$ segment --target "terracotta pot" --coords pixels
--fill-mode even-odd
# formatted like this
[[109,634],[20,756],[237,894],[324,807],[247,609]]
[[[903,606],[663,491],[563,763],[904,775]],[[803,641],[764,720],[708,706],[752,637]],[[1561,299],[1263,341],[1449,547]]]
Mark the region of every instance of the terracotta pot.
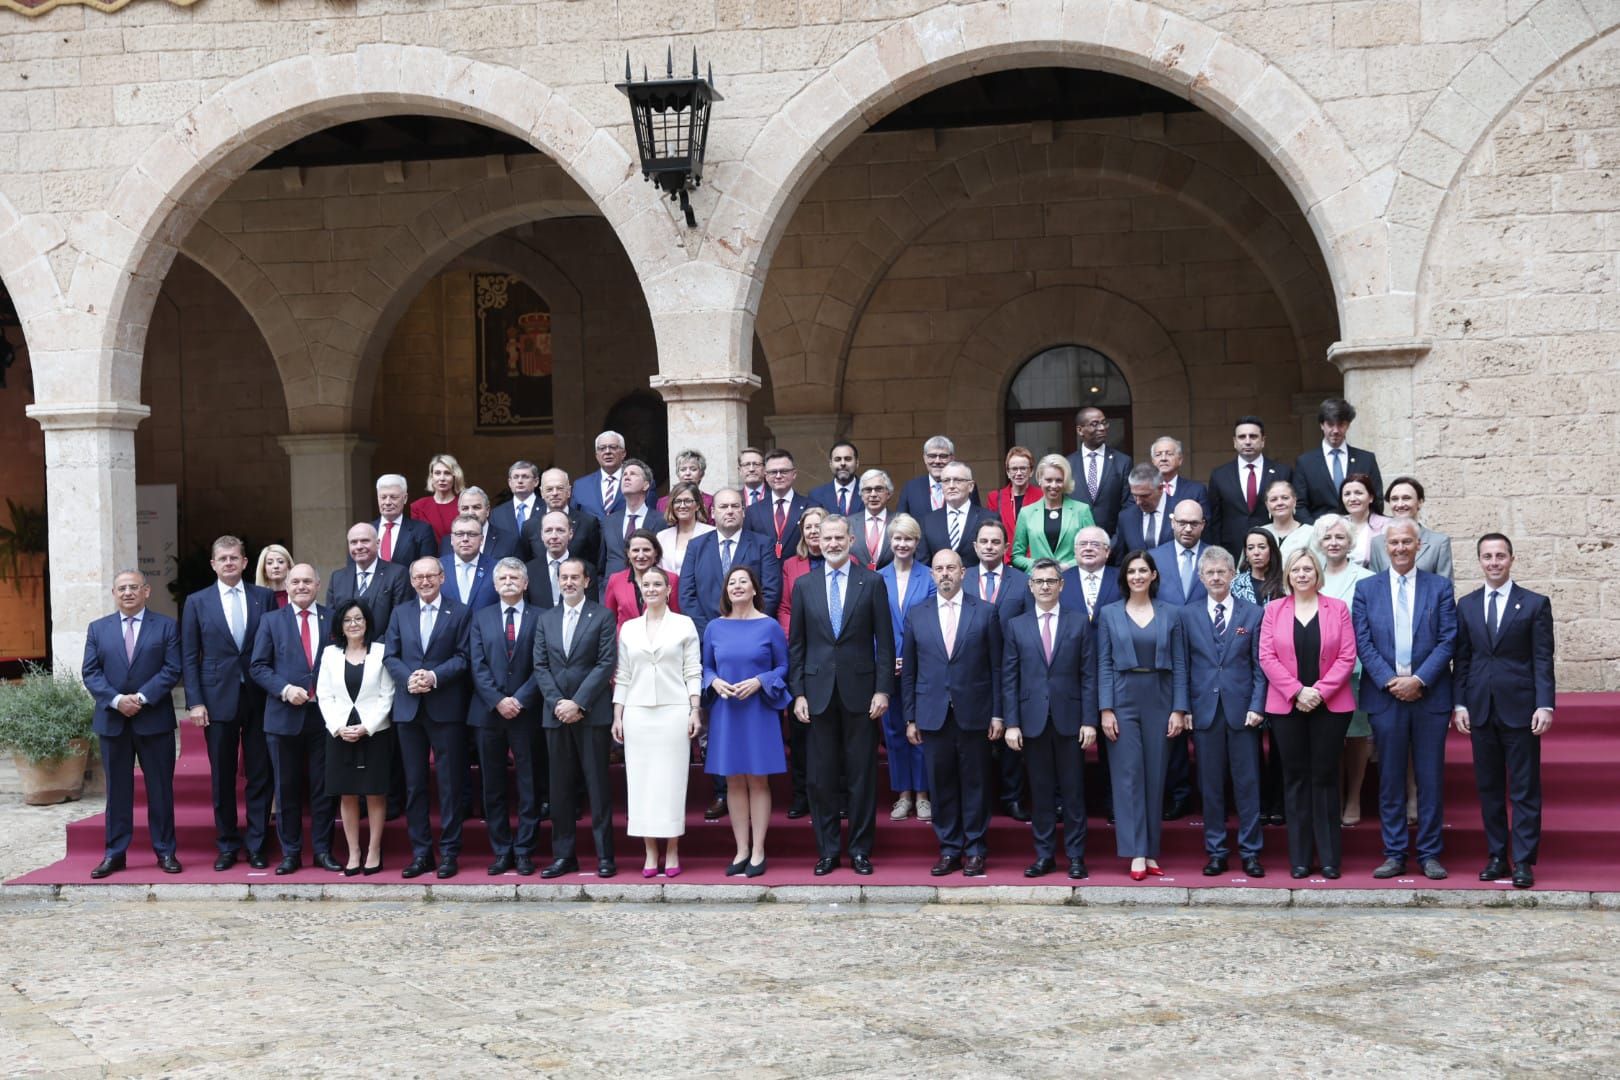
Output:
[[13,755],[22,785],[24,803],[30,805],[50,805],[80,799],[84,788],[89,746],[86,740],[74,740],[77,752],[56,760],[37,762],[31,762],[18,755]]

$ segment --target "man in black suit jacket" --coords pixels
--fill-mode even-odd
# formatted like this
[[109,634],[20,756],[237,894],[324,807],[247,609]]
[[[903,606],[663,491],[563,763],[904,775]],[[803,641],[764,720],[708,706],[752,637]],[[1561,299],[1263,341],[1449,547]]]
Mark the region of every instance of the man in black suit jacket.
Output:
[[812,505],[818,505],[830,511],[848,517],[858,514],[860,510],[859,483],[861,472],[858,447],[850,440],[839,440],[829,451],[828,467],[833,479],[812,490],[808,497]]
[[1129,455],[1107,446],[1109,419],[1099,408],[1088,406],[1077,411],[1075,423],[1081,447],[1068,456],[1074,479],[1073,498],[1090,505],[1094,522],[1112,535],[1116,532],[1119,513],[1127,498],[1127,477],[1133,468]]
[[617,649],[616,622],[603,606],[587,597],[587,570],[582,559],[564,562],[560,576],[564,602],[540,614],[534,641],[534,684],[540,692],[542,717],[551,763],[553,861],[542,871],[542,878],[553,878],[578,871],[575,822],[577,793],[582,774],[591,812],[592,836],[598,861],[597,876],[608,879],[616,874],[609,775],[613,680]]
[[1509,844],[1508,801],[1513,802],[1511,846],[1513,885],[1522,889],[1533,886],[1541,828],[1542,795],[1540,777],[1541,739],[1553,723],[1556,688],[1554,669],[1554,625],[1550,599],[1512,582],[1513,548],[1509,537],[1495,532],[1481,537],[1476,546],[1486,585],[1457,602],[1459,630],[1454,658],[1454,726],[1471,737],[1475,775],[1489,855],[1479,880],[1495,880],[1507,873]]
[[[458,497],[457,517],[472,516],[478,520],[481,532],[477,553],[482,561],[486,561],[491,565],[500,559],[518,554],[519,547],[518,534],[492,520],[490,497],[481,487],[469,486]],[[448,557],[453,553],[452,538],[448,533],[438,548],[441,558]]]
[[[779,569],[783,561],[796,555],[801,536],[800,517],[812,504],[811,500],[795,491],[796,467],[792,454],[783,449],[775,449],[765,456],[765,473],[768,496],[751,506],[745,506],[743,528],[764,538]],[[774,617],[775,611],[766,611]]]
[[1330,398],[1323,401],[1319,409],[1318,420],[1323,436],[1321,447],[1308,449],[1298,457],[1292,471],[1302,520],[1312,520],[1328,513],[1345,514],[1339,493],[1343,479],[1353,474],[1365,474],[1370,478],[1373,512],[1382,513],[1383,484],[1376,457],[1372,452],[1348,444],[1348,431],[1357,414],[1352,404],[1341,398]]
[[[1064,608],[1084,613],[1089,624],[1094,627],[1100,609],[1123,598],[1116,567],[1107,565],[1113,550],[1109,535],[1099,526],[1089,526],[1078,532],[1075,542],[1076,565],[1065,572],[1060,602]],[[1098,770],[1095,783],[1089,786],[1093,809],[1113,821],[1111,778],[1107,761],[1108,739],[1096,739]]]
[[[584,561],[594,582],[602,576],[605,556],[602,522],[592,513],[570,505],[572,486],[565,470],[552,468],[542,474],[540,484],[540,502],[535,513],[529,517],[519,538],[518,556],[527,563],[538,557],[544,548],[539,532],[545,513],[553,511],[563,512],[567,517],[572,531],[567,553]],[[533,583],[533,571],[531,567],[531,587]]]
[[546,508],[536,492],[540,479],[540,471],[536,465],[526,460],[517,460],[508,467],[508,488],[512,497],[493,508],[491,517],[497,527],[517,539],[519,556],[524,562],[531,556],[525,553],[523,534],[529,522]]
[[919,562],[930,565],[933,553],[946,549],[955,549],[965,566],[976,563],[974,545],[980,522],[987,520],[1001,521],[999,515],[994,514],[971,502],[975,489],[971,467],[964,462],[954,461],[944,467],[941,478],[945,494],[945,505],[926,514],[920,521],[922,535],[916,558]]
[[333,609],[351,599],[362,599],[371,612],[373,640],[381,640],[384,636],[394,608],[411,600],[413,596],[407,568],[396,563],[380,560],[377,548],[378,540],[375,527],[370,522],[360,522],[351,527],[347,535],[349,562],[334,572],[329,581],[326,606]]
[[887,710],[894,687],[895,643],[886,587],[881,576],[851,561],[849,522],[840,515],[828,515],[821,524],[822,568],[795,581],[789,633],[789,683],[796,722],[810,724],[810,799],[819,855],[814,874],[824,877],[838,866],[840,849],[840,775],[848,782],[851,864],[858,875],[872,874],[871,852],[874,839],[878,721]]
[[377,530],[379,557],[406,568],[419,557],[436,554],[438,543],[431,525],[408,517],[406,511],[409,487],[406,478],[398,474],[387,474],[378,478],[375,487],[379,516],[373,523]]
[[1208,487],[1211,505],[1209,540],[1222,546],[1241,561],[1244,538],[1250,528],[1265,524],[1270,520],[1265,501],[1266,488],[1275,480],[1293,480],[1293,470],[1286,464],[1267,458],[1264,454],[1266,440],[1263,421],[1258,416],[1241,416],[1234,425],[1234,447],[1237,453],[1236,459],[1219,466],[1213,471]]
[[[933,510],[944,504],[943,469],[955,459],[954,442],[944,435],[934,435],[924,443],[925,473],[908,481],[902,489],[897,512],[910,514],[920,522]],[[979,500],[976,493],[969,497],[975,506]]]
[[[595,571],[595,563],[574,551],[576,538],[572,530],[572,515],[561,510],[547,510],[541,515],[538,532],[534,533],[536,555],[527,565],[529,602],[542,610],[550,608],[561,602],[560,579],[561,564],[569,558],[577,558],[586,565],[588,573]],[[598,599],[596,585],[593,580],[587,587],[587,596]],[[591,515],[578,510],[594,527],[597,523]]]
[[1184,458],[1183,446],[1179,439],[1166,435],[1156,439],[1150,447],[1150,459],[1158,472],[1163,501],[1172,508],[1185,499],[1192,499],[1198,502],[1207,521],[1211,511],[1207,485],[1181,474]]
[[649,497],[652,473],[649,467],[637,459],[631,459],[625,462],[621,471],[624,476],[622,492],[617,508],[607,515],[603,523],[605,555],[604,578],[626,568],[625,543],[629,535],[638,527],[656,533],[667,527],[667,521]]

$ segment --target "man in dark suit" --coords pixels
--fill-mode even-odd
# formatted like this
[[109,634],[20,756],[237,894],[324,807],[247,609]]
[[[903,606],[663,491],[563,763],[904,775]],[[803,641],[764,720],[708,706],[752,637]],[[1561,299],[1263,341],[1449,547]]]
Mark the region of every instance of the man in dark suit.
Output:
[[[1159,571],[1159,600],[1176,607],[1200,604],[1207,594],[1199,569],[1199,559],[1209,546],[1202,541],[1205,522],[1203,508],[1195,499],[1188,497],[1170,506],[1173,539],[1152,550],[1151,554]],[[1190,731],[1170,739],[1167,758],[1164,820],[1179,820],[1190,811],[1194,787],[1189,753]]]
[[475,612],[498,601],[491,571],[496,560],[479,552],[481,526],[477,516],[463,513],[454,520],[448,539],[452,546],[453,554],[440,559],[444,577],[443,589],[448,598]]
[[527,601],[540,609],[549,609],[562,601],[560,578],[561,566],[568,558],[577,557],[570,554],[572,536],[569,515],[561,511],[548,510],[541,516],[537,538],[539,543],[538,554],[526,567],[528,582]]
[[[571,531],[568,553],[586,563],[593,580],[601,577],[605,558],[602,522],[595,516],[569,504],[572,487],[567,473],[560,469],[547,469],[540,478],[540,502],[534,514],[530,515],[519,538],[518,557],[527,563],[538,557],[544,548],[540,535],[541,524],[546,513],[556,511],[566,514]],[[533,582],[533,571],[531,567],[531,586]]]
[[599,469],[582,477],[572,490],[572,505],[589,513],[602,521],[623,505],[622,474],[626,453],[623,435],[613,431],[603,431],[595,438],[594,449]]
[[376,529],[370,522],[360,522],[351,527],[347,535],[349,562],[334,572],[329,580],[326,606],[332,610],[352,599],[362,599],[371,611],[373,640],[382,640],[394,607],[410,601],[414,594],[410,587],[408,570],[405,566],[379,559]]
[[1471,736],[1474,767],[1488,849],[1488,860],[1478,879],[1493,881],[1507,874],[1510,840],[1507,802],[1512,802],[1511,854],[1513,886],[1524,889],[1533,886],[1541,828],[1542,794],[1540,776],[1541,739],[1553,723],[1556,688],[1554,669],[1554,625],[1550,599],[1513,582],[1511,573],[1514,557],[1511,540],[1500,532],[1483,535],[1475,547],[1486,584],[1457,603],[1459,628],[1454,665],[1456,692],[1453,721],[1458,730]]
[[[499,601],[472,614],[468,661],[472,692],[467,721],[476,739],[488,835],[495,860],[486,871],[492,877],[515,869],[522,876],[533,875],[543,796],[538,784],[541,734],[539,689],[531,682],[533,667],[533,640],[540,610],[524,602],[528,573],[516,557],[507,557],[495,564],[493,576]],[[518,798],[515,840],[507,810],[507,764],[510,756]]]
[[173,619],[146,608],[151,588],[140,571],[123,571],[116,576],[113,591],[118,613],[94,620],[88,627],[81,678],[94,700],[93,730],[97,734],[107,782],[104,859],[90,872],[98,880],[126,867],[126,852],[133,836],[135,761],[139,760],[146,788],[148,828],[158,867],[168,874],[183,870],[176,856],[173,789],[176,720],[172,692],[182,675],[180,631]]
[[936,551],[931,568],[936,587],[935,600],[914,605],[906,615],[901,680],[908,741],[923,748],[933,807],[932,824],[940,846],[940,858],[930,873],[938,878],[959,870],[967,877],[985,876],[991,778],[991,745],[1002,737],[1002,624],[994,606],[962,592],[962,558],[953,548]]
[[994,514],[971,502],[975,489],[972,470],[965,462],[953,461],[942,469],[942,482],[945,493],[945,505],[931,511],[920,520],[922,536],[917,555],[918,561],[930,564],[934,552],[948,548],[956,551],[965,566],[975,564],[974,544],[980,522],[986,520],[1000,521],[999,515]]
[[1373,873],[1380,879],[1405,874],[1408,848],[1405,768],[1410,752],[1418,799],[1417,853],[1424,876],[1438,880],[1448,876],[1438,857],[1442,849],[1442,790],[1446,733],[1453,703],[1451,660],[1456,647],[1457,617],[1451,581],[1415,568],[1420,530],[1411,518],[1392,518],[1383,535],[1391,569],[1358,581],[1351,611],[1363,668],[1358,705],[1368,713],[1380,762],[1379,800],[1385,860]]
[[1181,475],[1184,458],[1183,445],[1178,439],[1165,435],[1156,439],[1150,449],[1150,458],[1157,471],[1165,505],[1174,508],[1183,499],[1193,499],[1199,503],[1207,520],[1211,511],[1207,486],[1196,480]]
[[[769,491],[767,497],[752,506],[744,506],[744,529],[765,539],[779,570],[783,561],[796,555],[801,536],[800,519],[804,511],[812,505],[810,499],[796,492],[793,486],[796,479],[796,467],[792,454],[783,449],[776,449],[767,454],[765,462],[765,478]],[[767,607],[766,613],[774,617],[777,612]],[[743,496],[738,492],[739,505]]]
[[406,567],[417,558],[437,553],[438,545],[432,526],[428,522],[414,520],[406,516],[409,487],[406,478],[398,474],[387,474],[378,478],[375,486],[379,516],[373,523],[377,530],[379,558]]
[[[245,847],[250,864],[258,870],[268,867],[267,842],[273,775],[263,728],[264,696],[249,674],[254,639],[262,617],[275,609],[272,591],[242,581],[247,564],[243,542],[234,536],[222,536],[213,543],[211,564],[217,582],[186,597],[181,618],[182,660],[189,720],[204,729],[210,765],[211,791],[218,853],[214,866],[218,872],[231,869]],[[240,831],[237,810],[237,781],[239,756],[246,776],[246,833]]]
[[741,490],[744,498],[745,506],[750,507],[765,499],[769,490],[764,481],[764,456],[762,451],[752,446],[748,446],[739,451],[737,462]]
[[[476,550],[479,555],[486,557],[490,566],[500,559],[517,553],[519,548],[518,534],[505,527],[499,526],[493,521],[489,496],[481,487],[469,486],[458,495],[458,516],[472,516],[478,521],[480,529],[479,541]],[[447,535],[439,547],[440,558],[451,556],[454,552],[452,537]]]
[[1293,470],[1286,464],[1267,458],[1264,454],[1266,440],[1263,421],[1258,416],[1241,416],[1234,425],[1234,447],[1237,453],[1236,459],[1219,466],[1213,471],[1208,487],[1211,510],[1209,534],[1212,542],[1225,547],[1236,559],[1241,557],[1244,538],[1249,529],[1267,523],[1269,516],[1265,503],[1265,493],[1269,485],[1276,480],[1293,480]]
[[1324,439],[1320,447],[1308,449],[1298,457],[1293,469],[1293,482],[1297,492],[1301,520],[1312,520],[1328,513],[1342,514],[1346,512],[1340,497],[1340,487],[1345,477],[1357,473],[1370,476],[1373,512],[1382,514],[1383,484],[1376,457],[1372,452],[1348,444],[1348,431],[1357,414],[1353,405],[1343,398],[1328,398],[1322,402],[1317,416]]
[[[1089,526],[1078,532],[1075,542],[1076,565],[1064,572],[1061,602],[1064,608],[1083,613],[1094,628],[1100,608],[1122,599],[1117,568],[1108,564],[1113,549],[1109,534],[1099,526]],[[1098,770],[1095,783],[1087,786],[1093,802],[1093,810],[1113,822],[1111,778],[1107,762],[1108,739],[1096,739]]]
[[587,596],[587,568],[581,559],[565,561],[560,574],[564,602],[541,613],[534,640],[534,683],[541,697],[541,714],[551,763],[552,813],[552,862],[540,872],[547,879],[578,871],[575,839],[576,801],[582,775],[587,794],[599,878],[610,878],[616,874],[609,775],[613,680],[616,657],[616,623],[606,609]]
[[1021,758],[1029,776],[1035,861],[1023,872],[1026,878],[1041,878],[1055,869],[1057,807],[1061,801],[1064,821],[1064,842],[1070,880],[1086,879],[1085,846],[1087,831],[1083,774],[1085,750],[1097,742],[1098,718],[1094,632],[1083,608],[1061,603],[1062,574],[1060,564],[1049,558],[1033,563],[1028,584],[1034,601],[1030,609],[1012,619],[1006,626],[1002,667],[1003,711],[1006,723],[1005,744]]
[[508,488],[513,497],[491,510],[491,522],[494,527],[515,538],[518,548],[516,553],[523,562],[532,557],[524,547],[523,534],[527,525],[544,507],[536,492],[540,479],[540,471],[536,465],[526,460],[519,460],[510,465],[508,471]]
[[789,681],[795,722],[810,724],[810,800],[819,856],[814,873],[820,877],[832,872],[839,864],[841,776],[848,783],[849,845],[852,867],[860,875],[872,874],[871,851],[874,842],[878,721],[887,710],[894,687],[895,646],[886,586],[879,575],[851,561],[849,522],[840,515],[828,515],[821,524],[822,568],[795,581],[789,633]]
[[1119,511],[1113,558],[1116,562],[1133,550],[1151,550],[1173,540],[1172,507],[1165,501],[1157,470],[1149,461],[1134,465],[1128,476],[1132,505]]
[[329,736],[314,697],[322,651],[332,635],[331,611],[316,604],[319,576],[309,564],[298,564],[290,569],[286,581],[289,604],[263,617],[255,638],[250,669],[254,680],[265,694],[264,728],[273,770],[278,809],[276,823],[283,858],[275,871],[279,876],[295,873],[301,866],[304,795],[307,788],[315,866],[337,873],[344,868],[330,855],[337,798],[325,791],[325,757]]
[[[985,512],[976,525],[973,539],[974,563],[964,574],[962,588],[964,592],[993,605],[1001,622],[1004,635],[1009,621],[1023,612],[1031,599],[1025,575],[1004,561],[1007,542],[1005,527],[998,516]],[[1020,756],[999,742],[993,746],[995,794],[1003,813],[1020,822],[1030,821],[1030,813],[1024,801],[1025,766]]]
[[861,475],[858,490],[862,503],[862,511],[848,520],[851,542],[852,559],[871,570],[878,570],[892,562],[893,554],[889,547],[887,529],[892,516],[887,509],[887,503],[893,492],[893,482],[885,471],[870,468]]
[[829,453],[828,465],[832,478],[829,482],[814,489],[808,494],[811,505],[818,505],[830,511],[848,517],[859,512],[861,504],[859,496],[859,480],[861,473],[858,448],[850,440],[841,440],[833,445]]
[[621,471],[623,477],[622,494],[617,508],[607,516],[603,523],[605,558],[605,574],[610,576],[628,565],[625,556],[625,544],[628,536],[639,527],[655,533],[667,527],[667,521],[647,497],[652,487],[652,472],[649,466],[635,458],[625,462]]
[[1265,876],[1259,857],[1262,846],[1259,757],[1267,682],[1259,663],[1258,647],[1263,609],[1229,593],[1236,567],[1225,548],[1207,547],[1198,560],[1204,595],[1180,609],[1188,645],[1193,729],[1199,782],[1202,794],[1207,863],[1202,873],[1212,877],[1226,872],[1228,864],[1226,784],[1230,777],[1238,818],[1237,846],[1245,875],[1254,879]]
[[[901,491],[897,512],[910,514],[920,522],[932,511],[944,505],[943,471],[946,466],[955,460],[954,443],[945,435],[934,435],[925,442],[923,450],[925,473],[908,481]],[[970,498],[975,506],[980,501],[974,493]]]
[[[395,608],[386,637],[384,664],[395,683],[393,718],[398,730],[406,776],[406,815],[414,859],[401,873],[407,880],[435,870],[440,880],[456,876],[462,836],[463,796],[467,773],[465,727],[470,695],[468,673],[470,618],[467,608],[442,592],[445,572],[438,559],[420,559],[409,568],[418,601]],[[429,758],[431,754],[438,785],[441,829],[439,861],[435,864],[428,803],[430,789]]]
[[1127,499],[1127,478],[1132,469],[1131,458],[1124,452],[1108,447],[1109,419],[1099,408],[1088,406],[1077,411],[1075,422],[1080,447],[1068,456],[1074,480],[1073,498],[1090,505],[1094,522],[1110,534],[1117,532],[1120,511]]
[[732,487],[716,492],[714,505],[715,529],[691,540],[688,545],[679,577],[680,612],[693,620],[700,638],[710,620],[719,618],[726,577],[732,567],[743,565],[751,567],[760,581],[762,609],[773,618],[779,606],[781,585],[780,566],[774,557],[771,539],[743,528],[744,513],[741,493]]

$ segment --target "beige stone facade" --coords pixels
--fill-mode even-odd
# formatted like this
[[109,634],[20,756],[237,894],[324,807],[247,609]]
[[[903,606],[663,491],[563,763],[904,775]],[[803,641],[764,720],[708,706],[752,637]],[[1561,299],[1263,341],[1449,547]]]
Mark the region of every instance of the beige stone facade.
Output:
[[[72,658],[116,567],[134,562],[134,484],[177,482],[187,539],[229,530],[290,539],[299,555],[330,567],[377,471],[418,474],[441,445],[470,463],[474,481],[499,489],[503,463],[519,456],[587,469],[589,437],[623,396],[652,385],[668,404],[671,449],[703,449],[718,482],[745,441],[775,440],[798,453],[807,477],[840,433],[901,479],[919,471],[921,438],[947,431],[988,485],[1008,440],[1005,393],[1023,360],[1052,345],[1084,345],[1109,355],[1130,384],[1134,452],[1165,431],[1189,443],[1189,473],[1202,478],[1229,453],[1229,422],[1239,410],[1264,414],[1277,457],[1312,444],[1314,402],[1341,389],[1361,410],[1354,438],[1429,486],[1425,520],[1457,538],[1460,582],[1473,580],[1470,538],[1491,527],[1515,536],[1524,580],[1553,593],[1562,622],[1560,673],[1566,689],[1620,688],[1620,500],[1607,489],[1620,429],[1620,8],[1608,0],[1243,0],[772,1],[564,0],[478,5],[203,0],[189,9],[142,2],[110,15],[68,6],[31,20],[11,15],[0,42],[0,280],[21,316],[21,362],[0,402],[6,492],[50,502],[55,649]],[[556,431],[521,441],[471,435],[466,418],[467,275],[489,267],[520,275],[545,295],[559,321]],[[1103,69],[1178,94],[1202,111],[929,131],[868,132],[871,123],[925,93],[973,75],[1037,66]],[[712,62],[721,87],[694,230],[641,179],[617,77],[626,53],[654,65],[668,48]],[[254,171],[264,155],[331,124],[399,113],[460,117],[526,140],[539,154]]]

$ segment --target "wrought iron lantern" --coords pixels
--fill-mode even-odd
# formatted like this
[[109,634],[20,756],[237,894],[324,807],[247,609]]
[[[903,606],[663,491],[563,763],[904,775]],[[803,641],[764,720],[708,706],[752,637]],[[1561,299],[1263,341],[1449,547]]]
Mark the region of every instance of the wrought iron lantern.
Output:
[[695,47],[690,78],[674,77],[672,49],[667,54],[666,78],[651,80],[644,69],[642,81],[634,82],[627,52],[625,81],[615,85],[629,99],[644,178],[654,183],[674,201],[678,201],[689,227],[697,225],[689,200],[689,192],[701,184],[711,105],[723,97],[714,87],[712,64],[706,78],[700,75]]

